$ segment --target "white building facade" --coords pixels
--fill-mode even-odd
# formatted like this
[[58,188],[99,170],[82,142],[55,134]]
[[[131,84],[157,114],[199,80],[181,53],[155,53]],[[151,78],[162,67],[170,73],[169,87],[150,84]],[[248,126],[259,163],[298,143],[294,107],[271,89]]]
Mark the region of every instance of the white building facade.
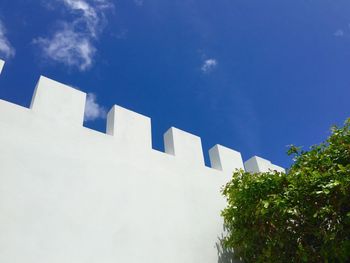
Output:
[[[253,157],[244,164],[239,152],[216,144],[210,151],[211,168],[205,166],[200,138],[176,128],[170,128],[164,135],[165,153],[152,149],[150,118],[117,106],[113,107],[108,114],[106,134],[83,127],[83,123],[86,94],[45,77],[40,77],[35,90],[30,108],[25,108],[0,99],[0,263],[202,263],[220,262],[219,240],[223,232],[223,223],[219,213],[225,206],[225,201],[220,192],[223,185],[228,182],[234,169],[245,169],[252,172],[283,169],[262,158]],[[4,64],[0,60],[0,72]]]

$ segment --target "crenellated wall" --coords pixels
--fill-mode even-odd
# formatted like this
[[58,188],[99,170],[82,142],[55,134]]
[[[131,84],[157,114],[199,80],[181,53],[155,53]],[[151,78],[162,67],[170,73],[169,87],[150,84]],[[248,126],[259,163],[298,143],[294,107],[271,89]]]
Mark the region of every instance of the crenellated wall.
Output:
[[[108,113],[106,134],[83,127],[86,94],[70,87],[42,76],[38,81],[29,109],[0,99],[0,263],[60,263],[64,262],[81,263],[144,262],[209,263],[218,262],[220,256],[217,247],[223,229],[220,214],[225,202],[220,193],[221,187],[229,180],[233,170],[242,169],[252,172],[283,169],[260,157],[254,157],[243,163],[240,152],[216,144],[209,152],[211,167],[205,167],[200,137],[172,127],[164,135],[165,153],[152,149],[150,118],[115,105]],[[0,59],[0,73],[4,63]]]

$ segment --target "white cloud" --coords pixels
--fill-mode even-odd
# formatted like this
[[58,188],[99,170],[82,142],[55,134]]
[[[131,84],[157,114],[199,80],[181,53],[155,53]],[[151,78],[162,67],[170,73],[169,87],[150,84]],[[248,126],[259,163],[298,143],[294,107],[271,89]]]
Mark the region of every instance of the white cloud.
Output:
[[62,30],[56,32],[50,39],[46,38],[39,38],[33,41],[40,46],[45,56],[53,60],[64,64],[68,66],[73,66],[78,68],[82,71],[86,70],[92,65],[93,61],[93,57],[96,50],[90,38],[80,33],[73,30],[69,26],[65,26]]
[[87,121],[91,121],[102,118],[102,119],[106,118],[106,113],[107,115],[105,108],[101,106],[97,103],[96,96],[94,93],[88,93],[85,107],[85,111],[84,120]]
[[344,31],[340,29],[338,29],[334,34],[334,36],[339,37],[345,36],[344,35]]
[[0,21],[0,55],[3,56],[5,57],[3,58],[9,58],[14,56],[15,54],[15,50],[12,46],[8,40],[6,36],[6,30],[1,20]]
[[206,73],[211,71],[215,68],[217,67],[218,63],[216,59],[209,59],[205,60],[201,68],[202,72]]
[[62,0],[65,5],[69,11],[77,16],[73,23],[81,30],[86,31],[91,37],[96,38],[98,33],[102,30],[103,26],[103,21],[105,17],[105,10],[113,8],[113,5],[107,0],[96,0],[90,1],[91,3],[90,5],[86,0]]
[[59,62],[71,67],[76,67],[82,71],[86,70],[93,64],[96,51],[95,43],[98,39],[99,34],[102,32],[105,22],[105,11],[115,8],[114,7],[110,0],[59,0],[73,17],[73,21],[66,21],[61,24],[60,28],[49,37],[41,37],[34,39],[34,43],[38,45],[42,50],[45,57],[57,62]]
[[144,2],[144,0],[134,0],[134,3],[138,6],[142,6]]

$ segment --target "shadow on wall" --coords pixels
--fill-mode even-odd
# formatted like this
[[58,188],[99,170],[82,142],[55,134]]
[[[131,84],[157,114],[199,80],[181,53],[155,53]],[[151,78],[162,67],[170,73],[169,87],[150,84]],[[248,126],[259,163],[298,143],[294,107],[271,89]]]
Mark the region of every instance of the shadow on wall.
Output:
[[241,261],[235,257],[233,249],[229,249],[224,247],[223,244],[223,240],[224,238],[222,233],[221,236],[222,237],[218,237],[218,241],[216,243],[217,252],[218,256],[218,263],[241,263]]

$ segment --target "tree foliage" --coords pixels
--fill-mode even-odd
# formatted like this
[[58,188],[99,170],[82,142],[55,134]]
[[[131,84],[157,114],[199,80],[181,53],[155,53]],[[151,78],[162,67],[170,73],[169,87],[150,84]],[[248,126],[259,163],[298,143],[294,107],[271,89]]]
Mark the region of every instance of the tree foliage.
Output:
[[250,174],[242,170],[234,172],[232,180],[223,188],[223,193],[229,203],[222,213],[227,234],[224,240],[224,246],[235,249],[235,254],[245,262],[350,262],[350,118],[342,128],[333,127],[330,137],[324,142],[319,145],[311,147],[309,151],[303,151],[299,148],[294,146],[290,147],[288,154],[294,156],[291,168],[285,173],[272,172]]

